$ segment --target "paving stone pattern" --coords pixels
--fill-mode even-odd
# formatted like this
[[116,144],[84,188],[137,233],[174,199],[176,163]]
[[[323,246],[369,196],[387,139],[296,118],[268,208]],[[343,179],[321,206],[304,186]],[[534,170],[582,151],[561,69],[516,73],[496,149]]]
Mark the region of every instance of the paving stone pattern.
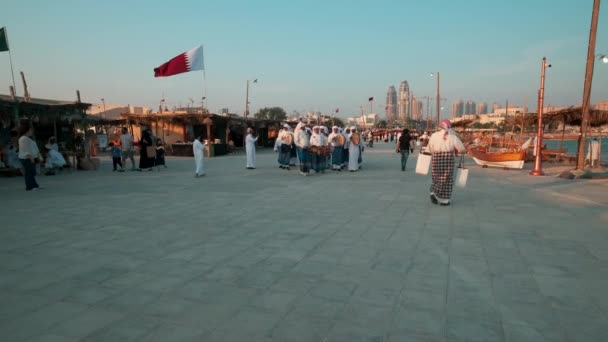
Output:
[[467,189],[454,189],[453,206],[441,207],[431,204],[428,197],[429,178],[414,174],[415,157],[410,158],[406,172],[401,172],[399,158],[390,145],[379,143],[364,153],[364,167],[359,173],[334,172],[306,177],[278,168],[274,152],[259,150],[257,170],[246,170],[244,154],[206,160],[207,176],[195,179],[193,159],[169,157],[167,170],[113,173],[109,159],[104,156],[101,170],[39,177],[43,192],[25,192],[22,178],[0,178],[0,340],[13,342],[134,341],[302,341],[333,342],[376,341],[608,341],[608,183],[604,181],[570,181],[551,177],[529,177],[526,171],[472,168]]

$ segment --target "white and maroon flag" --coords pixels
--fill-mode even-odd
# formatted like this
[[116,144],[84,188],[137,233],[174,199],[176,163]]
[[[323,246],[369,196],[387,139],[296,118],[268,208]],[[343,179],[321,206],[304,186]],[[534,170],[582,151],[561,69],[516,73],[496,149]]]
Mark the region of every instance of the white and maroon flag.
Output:
[[167,62],[154,69],[155,77],[163,77],[170,76],[195,70],[204,70],[203,49],[202,45],[197,47],[192,49],[173,58]]

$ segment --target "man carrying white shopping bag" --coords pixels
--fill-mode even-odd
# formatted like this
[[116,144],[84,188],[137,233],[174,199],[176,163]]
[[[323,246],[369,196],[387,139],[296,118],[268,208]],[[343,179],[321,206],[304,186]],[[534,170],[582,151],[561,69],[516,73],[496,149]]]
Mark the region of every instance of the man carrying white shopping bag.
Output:
[[458,167],[457,167],[455,179],[455,184],[457,187],[464,188],[466,187],[468,176],[468,171],[469,171],[464,165],[464,155],[462,155],[460,159],[460,162]]
[[432,182],[430,190],[430,199],[432,203],[444,206],[450,205],[451,196],[454,182],[454,162],[455,152],[461,153],[465,153],[466,149],[461,140],[455,134],[450,131],[451,125],[450,121],[446,119],[442,121],[439,125],[440,130],[436,132],[431,136],[428,147],[432,155],[431,159],[432,177]]

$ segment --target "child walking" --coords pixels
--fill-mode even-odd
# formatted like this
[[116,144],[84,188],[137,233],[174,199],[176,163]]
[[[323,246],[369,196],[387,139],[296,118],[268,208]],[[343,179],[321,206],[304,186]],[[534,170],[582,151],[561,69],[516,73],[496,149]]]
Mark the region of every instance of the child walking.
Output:
[[113,142],[110,142],[109,145],[111,148],[112,157],[113,165],[113,171],[117,171],[117,165],[121,167],[118,170],[120,172],[124,172],[124,171],[122,163],[121,149],[119,147],[115,146]]
[[160,168],[161,164],[164,168],[168,168],[167,167],[165,163],[165,150],[162,142],[161,139],[157,139],[156,142],[156,149],[155,166],[157,166],[157,170],[160,171]]

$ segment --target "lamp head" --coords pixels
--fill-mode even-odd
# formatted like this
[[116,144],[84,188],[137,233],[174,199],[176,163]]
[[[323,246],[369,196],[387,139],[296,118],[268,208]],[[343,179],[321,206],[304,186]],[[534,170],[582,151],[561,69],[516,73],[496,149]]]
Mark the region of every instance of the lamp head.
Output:
[[606,55],[602,55],[601,54],[600,59],[603,63],[608,64],[608,56]]

